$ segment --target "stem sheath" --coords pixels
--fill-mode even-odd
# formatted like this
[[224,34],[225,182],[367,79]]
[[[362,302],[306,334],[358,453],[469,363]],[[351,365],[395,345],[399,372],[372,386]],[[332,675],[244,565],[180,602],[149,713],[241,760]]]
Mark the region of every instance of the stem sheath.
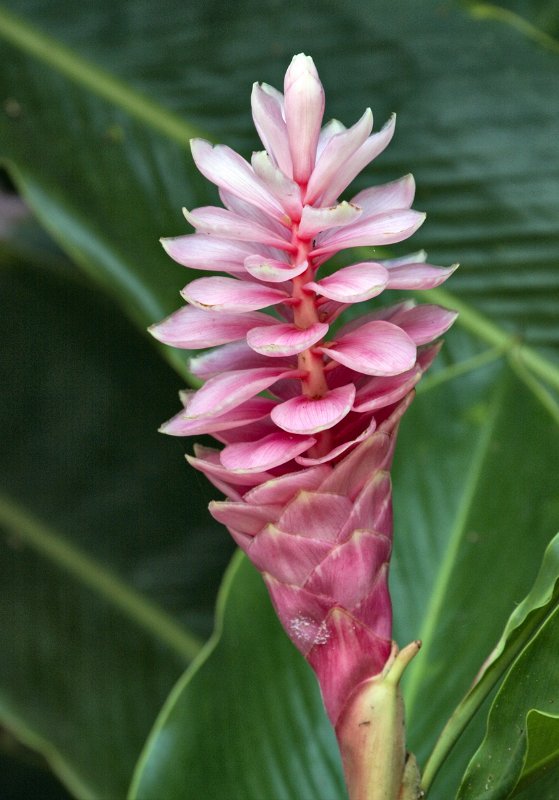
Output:
[[414,757],[406,754],[405,739],[404,708],[399,684],[404,670],[420,648],[420,641],[415,641],[400,651],[394,643],[392,652],[382,672],[360,685],[344,711],[336,728],[350,800],[418,800],[421,796],[419,774]]

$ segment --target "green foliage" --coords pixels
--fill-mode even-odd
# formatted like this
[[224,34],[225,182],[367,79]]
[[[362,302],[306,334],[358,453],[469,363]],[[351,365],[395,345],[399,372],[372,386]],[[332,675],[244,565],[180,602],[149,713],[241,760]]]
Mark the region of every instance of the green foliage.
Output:
[[559,631],[559,608],[556,607],[513,665],[495,698],[488,719],[486,736],[468,766],[458,796],[459,800],[499,800],[515,796],[527,786],[538,793],[539,779],[559,778],[559,714],[555,712],[559,690],[558,675],[556,666]]
[[122,797],[125,793],[135,760],[165,697],[210,630],[215,592],[231,548],[226,535],[209,519],[204,507],[211,495],[202,481],[185,484],[181,448],[157,434],[157,422],[172,411],[178,380],[111,304],[89,288],[19,264],[0,273],[4,307],[0,323],[3,346],[1,384],[11,388],[0,407],[3,442],[0,465],[3,478],[0,498],[2,606],[0,616],[4,650],[0,665],[0,719],[29,745],[41,750],[78,797]]
[[[183,467],[182,447],[157,435],[156,427],[175,410],[175,394],[186,374],[183,354],[153,349],[142,329],[179,305],[178,290],[190,277],[163,254],[157,239],[187,231],[179,209],[208,203],[213,193],[195,172],[185,142],[199,133],[248,152],[258,146],[249,116],[249,90],[254,79],[279,85],[290,57],[303,49],[314,57],[327,91],[328,114],[350,124],[371,104],[379,127],[391,110],[399,113],[396,141],[361,179],[358,188],[414,171],[418,186],[417,208],[428,211],[428,220],[412,246],[428,248],[433,263],[463,262],[447,289],[431,298],[461,310],[460,320],[403,424],[395,466],[396,542],[391,582],[399,643],[421,636],[425,644],[405,683],[410,745],[424,765],[438,735],[532,583],[558,521],[559,425],[559,160],[557,156],[559,68],[553,4],[540,2],[490,4],[404,0],[313,0],[289,7],[274,0],[194,3],[95,0],[76,9],[63,0],[9,0],[0,11],[0,158],[50,239],[25,218],[0,228],[4,385],[10,389],[0,417],[3,435],[0,515],[4,604],[0,624],[7,647],[0,665],[0,720],[45,756],[77,797],[123,798],[140,752],[167,696],[135,772],[134,800],[210,797],[255,800],[341,800],[344,796],[336,748],[309,671],[279,629],[257,576],[243,561],[235,561],[222,589],[216,635],[169,692],[209,631],[212,605],[232,545],[203,509],[212,493],[201,478]],[[466,721],[509,667],[490,717],[491,753],[484,744],[474,763],[500,752],[502,769],[493,773],[493,798],[516,784],[515,798],[551,797],[557,734],[552,681],[535,681],[559,642],[553,615],[529,627],[548,600],[543,587],[517,609],[479,686]],[[433,798],[451,798],[484,732],[483,705],[433,784]],[[506,720],[515,719],[525,732],[509,741]],[[122,308],[140,328],[140,333],[119,316]],[[111,299],[95,292],[92,277]]]

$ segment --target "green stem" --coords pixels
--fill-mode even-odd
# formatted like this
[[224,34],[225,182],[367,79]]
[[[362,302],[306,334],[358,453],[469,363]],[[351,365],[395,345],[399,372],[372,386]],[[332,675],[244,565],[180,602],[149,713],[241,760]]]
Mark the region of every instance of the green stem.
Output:
[[545,48],[559,54],[559,42],[551,36],[538,28],[523,17],[516,13],[510,10],[494,4],[486,3],[477,3],[468,3],[468,9],[473,17],[480,20],[491,19],[507,24],[523,35]]
[[438,772],[471,719],[485,699],[494,684],[492,684],[484,694],[478,693],[466,696],[455,710],[445,726],[438,740],[425,765],[422,777],[422,788],[426,794]]
[[515,359],[514,354],[512,354],[509,360],[513,369],[514,369],[520,379],[531,389],[533,393],[547,410],[555,422],[559,425],[559,404],[553,395],[548,390],[530,371],[522,361],[521,359]]
[[14,503],[5,496],[0,495],[0,524],[41,554],[120,610],[141,627],[150,632],[158,640],[162,641],[188,662],[194,659],[201,650],[203,643],[187,631],[156,605],[125,584],[116,576],[96,562]]

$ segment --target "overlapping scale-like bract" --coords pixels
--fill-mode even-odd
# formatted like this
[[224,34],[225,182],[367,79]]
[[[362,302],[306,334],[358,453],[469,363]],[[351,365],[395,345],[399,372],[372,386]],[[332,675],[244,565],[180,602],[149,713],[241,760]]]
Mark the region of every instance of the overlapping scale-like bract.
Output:
[[279,616],[287,632],[318,674],[329,716],[335,725],[349,696],[360,683],[381,670],[391,649],[391,614],[387,580],[392,534],[389,472],[399,419],[411,400],[413,388],[438,351],[435,340],[450,327],[456,315],[438,306],[405,302],[370,312],[339,326],[338,319],[351,305],[377,297],[385,289],[428,289],[442,284],[455,270],[426,264],[424,252],[393,260],[359,260],[329,274],[323,266],[330,257],[350,248],[385,246],[405,240],[422,224],[425,215],[411,209],[415,188],[412,176],[364,190],[347,201],[339,197],[359,172],[388,146],[394,132],[394,117],[375,134],[370,110],[350,129],[335,120],[322,127],[325,95],[312,59],[300,53],[287,69],[284,95],[266,84],[253,86],[252,115],[265,150],[254,154],[250,163],[225,146],[194,139],[191,152],[200,171],[219,188],[224,208],[203,207],[184,213],[197,232],[162,241],[167,253],[182,265],[225,274],[193,279],[181,292],[188,305],[151,328],[152,335],[171,346],[207,350],[191,360],[192,372],[207,382],[196,392],[183,393],[183,409],[161,429],[178,436],[208,433],[224,446],[220,449],[197,447],[191,460],[228,498],[209,507],[263,574]]

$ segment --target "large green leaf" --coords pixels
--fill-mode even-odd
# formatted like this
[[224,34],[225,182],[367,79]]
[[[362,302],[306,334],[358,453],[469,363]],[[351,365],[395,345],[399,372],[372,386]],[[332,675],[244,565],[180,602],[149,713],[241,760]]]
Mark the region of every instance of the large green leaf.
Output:
[[[328,93],[328,113],[350,123],[370,104],[381,122],[393,110],[400,112],[397,139],[359,185],[396,177],[413,169],[419,185],[418,205],[430,213],[424,230],[414,239],[434,261],[462,261],[450,293],[433,296],[460,309],[462,332],[451,333],[442,363],[447,369],[430,380],[432,389],[419,399],[405,423],[394,478],[396,479],[397,543],[392,582],[400,642],[421,634],[426,642],[406,687],[410,711],[410,739],[423,761],[453,707],[496,640],[514,602],[525,595],[546,542],[557,526],[556,474],[559,409],[549,386],[558,388],[559,316],[555,296],[559,285],[558,58],[549,42],[494,14],[484,16],[457,3],[417,0],[312,0],[287,9],[273,0],[195,3],[98,0],[80,7],[79,15],[65,0],[10,0],[0,14],[3,114],[0,116],[0,150],[16,183],[54,238],[79,265],[99,280],[143,327],[178,304],[177,289],[186,282],[185,273],[163,256],[157,237],[182,232],[180,205],[202,204],[210,196],[186,153],[186,138],[200,129],[246,153],[257,144],[248,115],[248,93],[254,79],[278,85],[291,54],[304,49],[315,57]],[[60,411],[40,420],[35,449],[24,438],[8,491],[33,512],[124,578],[182,573],[180,484],[174,450],[152,459],[152,442],[133,462],[148,476],[140,481],[126,461],[105,454],[92,460],[107,480],[88,503],[55,502],[57,491],[45,486],[36,497],[36,453],[50,453],[45,470],[72,498],[79,483],[67,465],[89,451],[97,432],[77,422],[77,446],[66,454],[68,431]],[[127,368],[110,375],[118,398],[128,398],[124,408],[91,401],[92,384],[66,366],[62,390],[76,387],[72,408],[105,410],[111,444],[119,439],[124,416],[132,427],[128,447],[174,409],[168,380],[145,375],[149,360],[142,351],[142,370],[131,380]],[[129,560],[132,523],[124,501],[110,509],[111,491],[142,497],[147,484],[153,488],[152,522],[165,509],[169,515],[156,538],[154,525],[142,529],[142,568]],[[106,353],[126,367],[132,354],[117,354],[118,332],[104,341],[79,339],[83,305],[68,316],[72,332],[41,343],[41,367],[62,338],[73,349],[71,364],[83,365],[81,351]],[[462,741],[435,790],[448,797],[470,752]],[[45,609],[31,599],[21,605],[21,619]],[[13,702],[19,716],[34,720],[19,694]],[[203,549],[199,537],[189,552],[194,563]],[[34,421],[37,409],[15,400]],[[138,395],[154,414],[138,413]],[[32,356],[21,359],[16,386]],[[131,523],[128,535],[116,530],[123,519]],[[508,354],[515,375],[497,358]],[[172,497],[167,496],[172,473],[177,481]],[[238,684],[240,702],[251,683]],[[47,373],[34,378],[36,385],[48,384]],[[163,413],[156,397],[171,398]],[[198,731],[194,714],[188,742]],[[193,687],[206,668],[190,676]],[[264,742],[267,731],[252,720]],[[21,329],[12,321],[6,337]],[[161,530],[173,545],[159,542]],[[26,597],[26,583],[19,586],[19,596]]]
[[489,713],[487,732],[481,745],[472,758],[464,777],[458,796],[459,800],[502,800],[515,795],[514,788],[529,785],[537,792],[537,780],[552,775],[559,779],[559,713],[553,713],[559,702],[559,674],[557,670],[557,654],[559,643],[559,609],[556,609],[517,659],[496,696]]
[[0,720],[31,746],[42,751],[79,798],[118,798],[124,795],[137,756],[163,700],[211,628],[215,592],[231,548],[225,535],[212,525],[204,510],[209,494],[202,482],[180,467],[182,453],[155,431],[159,421],[172,411],[177,382],[175,374],[148,350],[136,331],[91,290],[19,264],[0,273],[3,311],[0,322],[3,347],[0,383],[11,388],[0,407],[2,434],[0,512],[2,597],[0,627],[5,645],[0,663]]
[[559,600],[559,533],[551,542],[546,550],[541,568],[534,584],[526,598],[514,609],[496,646],[476,677],[475,684],[455,710],[430,757],[429,766],[425,773],[425,783],[428,783],[433,773],[439,765],[439,754],[445,757],[469,720],[507,668],[546,619],[557,607]]
[[[397,639],[403,643],[419,636],[423,642],[422,652],[409,669],[404,688],[409,718],[410,744],[423,764],[434,742],[433,735],[466,690],[499,637],[507,618],[529,589],[539,567],[543,551],[556,525],[559,506],[556,477],[559,467],[559,429],[525,388],[504,369],[498,372],[488,366],[465,379],[455,380],[418,398],[399,445],[395,468],[395,551],[392,591],[396,613]],[[443,786],[455,780],[467,752],[460,746],[440,778]],[[449,341],[448,352],[456,345]]]
[[218,607],[218,628],[201,659],[182,678],[171,695],[150,737],[136,774],[129,800],[148,800],[203,797],[242,800],[269,798],[276,800],[304,800],[346,798],[334,734],[324,714],[319,692],[312,672],[284,634],[274,614],[261,578],[243,555],[237,554],[224,583]]

